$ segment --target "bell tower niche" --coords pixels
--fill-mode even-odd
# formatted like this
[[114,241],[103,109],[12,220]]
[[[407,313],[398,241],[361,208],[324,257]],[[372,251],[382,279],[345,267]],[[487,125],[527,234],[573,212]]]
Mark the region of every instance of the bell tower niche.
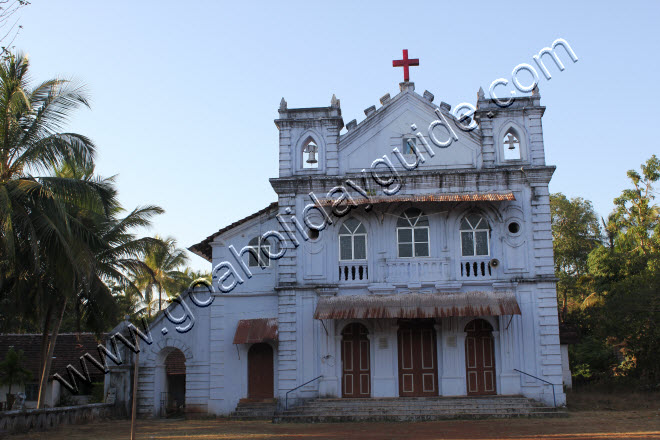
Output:
[[530,96],[516,97],[508,101],[485,98],[483,90],[479,90],[477,110],[475,117],[480,125],[482,136],[482,149],[484,168],[520,164],[537,165],[541,166],[545,165],[545,158],[541,120],[546,107],[540,105],[540,95],[536,87]]
[[339,134],[344,125],[341,113],[340,102],[333,94],[330,107],[303,108],[289,109],[286,101],[282,98],[279,110],[279,118],[274,121],[279,130],[279,177],[285,177],[312,174],[337,175],[339,171],[338,160],[338,150]]

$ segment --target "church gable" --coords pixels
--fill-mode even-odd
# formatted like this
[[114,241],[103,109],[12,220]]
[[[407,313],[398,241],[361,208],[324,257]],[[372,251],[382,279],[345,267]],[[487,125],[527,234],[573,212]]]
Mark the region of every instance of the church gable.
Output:
[[[339,144],[339,154],[340,174],[359,172],[370,167],[373,161],[387,154],[395,167],[403,168],[405,163],[414,163],[416,159],[413,149],[416,148],[423,153],[425,161],[419,164],[419,169],[480,168],[480,134],[477,130],[466,132],[461,130],[445,104],[440,108],[432,104],[432,95],[427,92],[424,97],[414,93],[412,84],[408,84],[406,89],[389,101],[387,96],[380,101],[385,103],[378,111],[373,106],[366,110],[367,118],[358,125],[354,121],[347,123],[348,133],[342,135]],[[446,149],[437,145],[447,141],[454,133],[456,137]],[[424,142],[432,149],[434,156],[430,156],[425,147]],[[452,134],[444,126],[444,120],[451,126]],[[418,138],[417,133],[422,133],[423,141]],[[413,124],[418,128],[414,131],[410,128]]]

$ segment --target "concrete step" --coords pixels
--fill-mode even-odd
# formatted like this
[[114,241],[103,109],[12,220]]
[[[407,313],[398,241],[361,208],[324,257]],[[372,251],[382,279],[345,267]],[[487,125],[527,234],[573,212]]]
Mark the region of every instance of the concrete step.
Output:
[[273,419],[274,422],[339,422],[362,421],[418,421],[463,418],[471,419],[478,418],[548,417],[560,417],[568,415],[565,411],[559,411],[523,397],[513,396],[494,396],[490,397],[465,397],[449,398],[445,397],[415,398],[321,399],[309,401],[302,405],[276,414]]
[[564,411],[554,411],[550,412],[509,413],[468,413],[440,414],[434,413],[408,414],[358,415],[346,415],[336,416],[332,415],[312,416],[301,415],[284,417],[277,415],[273,418],[273,423],[326,423],[367,422],[395,422],[428,421],[460,419],[479,419],[502,418],[567,417],[568,413]]
[[234,412],[230,414],[230,418],[236,420],[272,420],[275,413],[277,404],[272,401],[263,402],[241,401],[237,406]]

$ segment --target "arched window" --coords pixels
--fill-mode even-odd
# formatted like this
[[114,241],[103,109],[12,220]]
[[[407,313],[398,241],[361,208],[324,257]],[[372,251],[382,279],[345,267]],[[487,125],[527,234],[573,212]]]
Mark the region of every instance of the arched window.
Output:
[[367,236],[366,229],[361,222],[354,218],[349,218],[341,225],[339,235],[339,250],[340,260],[346,261],[349,260],[367,260],[367,252],[366,248],[367,244]]
[[410,208],[403,213],[399,218],[397,222],[397,234],[398,258],[421,257],[429,257],[429,224],[427,216],[420,209]]
[[489,256],[489,238],[490,228],[488,222],[483,216],[476,214],[469,214],[462,219],[460,226],[460,231],[462,256]]
[[303,161],[303,169],[317,169],[319,164],[318,165],[319,153],[319,148],[316,142],[310,137],[305,142],[302,149]]
[[248,259],[249,257],[248,266],[251,267],[260,267],[264,268],[270,266],[270,260],[267,254],[270,254],[270,246],[266,241],[262,241],[260,237],[255,237],[248,242],[248,247],[252,249],[253,251],[248,252]]
[[503,154],[504,160],[521,160],[521,147],[520,137],[518,133],[512,128],[507,131],[502,140],[503,150]]

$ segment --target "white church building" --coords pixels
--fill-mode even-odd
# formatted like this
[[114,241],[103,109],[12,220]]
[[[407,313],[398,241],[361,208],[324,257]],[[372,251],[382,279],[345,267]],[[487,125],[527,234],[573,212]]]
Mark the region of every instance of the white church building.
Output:
[[[333,96],[328,107],[290,108],[283,98],[275,122],[279,132],[279,175],[269,179],[278,201],[219,230],[189,249],[208,260],[213,270],[212,296],[203,289],[166,315],[162,313],[151,326],[152,344],[142,344],[139,362],[138,411],[142,416],[162,416],[168,407],[185,407],[185,411],[223,415],[233,412],[240,401],[276,400],[281,406],[306,399],[510,395],[522,395],[551,405],[564,403],[548,185],[556,167],[546,164],[541,120],[545,110],[537,90],[503,108],[480,91],[474,115],[458,121],[447,103],[435,104],[432,92],[416,93],[414,83],[405,80],[396,96],[385,95],[378,106],[367,107],[365,120],[343,123],[340,101]],[[125,376],[114,375],[129,384],[130,368],[124,365]]]

